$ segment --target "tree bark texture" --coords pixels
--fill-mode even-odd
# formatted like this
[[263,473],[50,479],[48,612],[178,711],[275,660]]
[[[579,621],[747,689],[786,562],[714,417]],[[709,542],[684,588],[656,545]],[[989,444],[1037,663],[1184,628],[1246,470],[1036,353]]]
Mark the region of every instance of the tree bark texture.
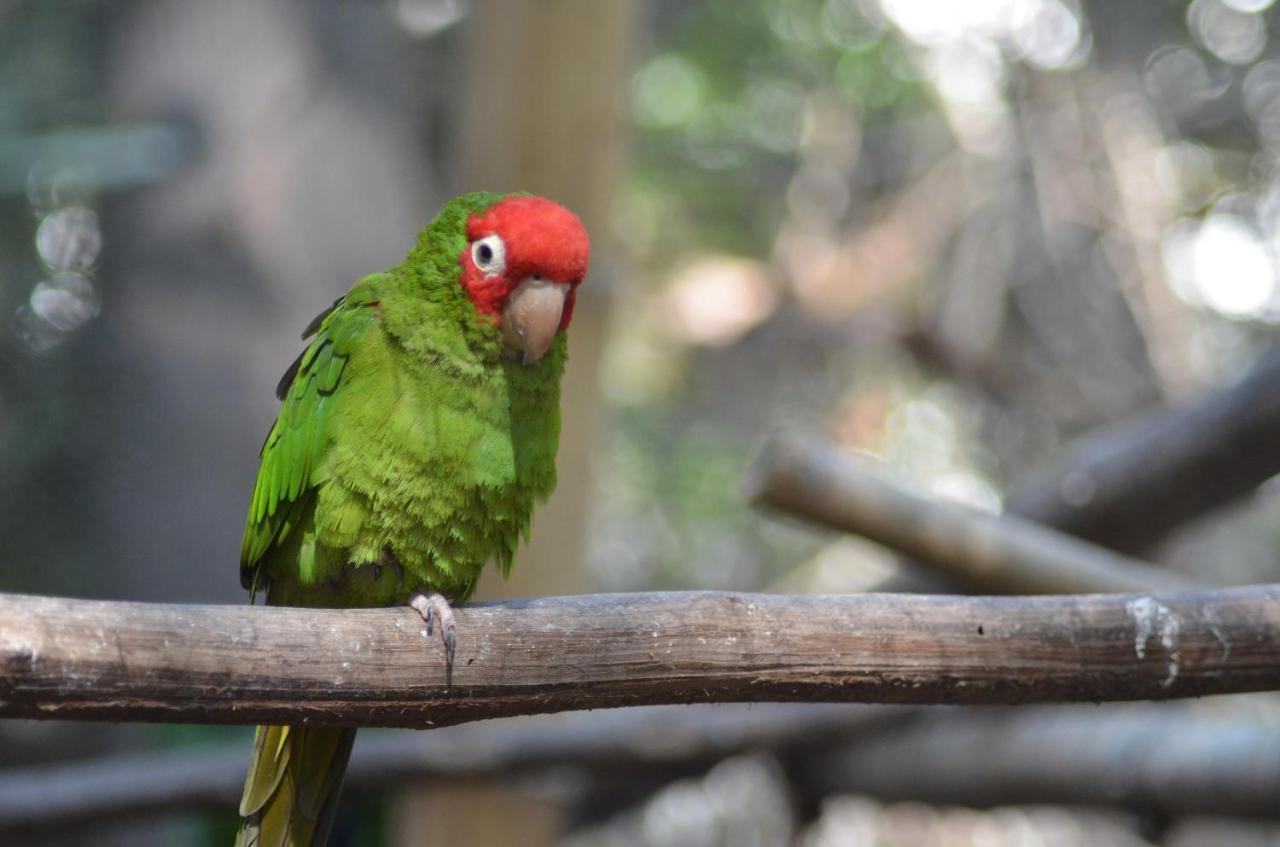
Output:
[[1280,688],[1280,586],[1165,594],[1001,598],[909,595],[806,596],[699,593],[592,595],[464,606],[457,610],[459,634],[454,686],[444,688],[443,649],[408,608],[339,610],[140,604],[0,594],[0,717],[224,723],[290,723],[432,727],[494,717],[630,705],[712,702],[809,701],[907,703],[1006,703],[1156,699]]

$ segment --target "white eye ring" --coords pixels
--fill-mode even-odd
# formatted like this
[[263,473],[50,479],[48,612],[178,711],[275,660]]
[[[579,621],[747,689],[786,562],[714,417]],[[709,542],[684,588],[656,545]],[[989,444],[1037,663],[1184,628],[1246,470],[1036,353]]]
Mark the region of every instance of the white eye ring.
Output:
[[471,249],[471,256],[476,267],[487,275],[492,276],[501,275],[505,269],[505,244],[499,235],[493,234],[480,239],[473,243]]

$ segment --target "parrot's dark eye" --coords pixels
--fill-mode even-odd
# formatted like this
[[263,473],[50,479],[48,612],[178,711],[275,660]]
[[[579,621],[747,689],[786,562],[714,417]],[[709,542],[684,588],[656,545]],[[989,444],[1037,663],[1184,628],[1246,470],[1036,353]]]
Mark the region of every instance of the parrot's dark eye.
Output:
[[487,236],[474,242],[471,249],[473,262],[479,270],[490,276],[499,275],[505,270],[505,245],[501,237],[495,234]]

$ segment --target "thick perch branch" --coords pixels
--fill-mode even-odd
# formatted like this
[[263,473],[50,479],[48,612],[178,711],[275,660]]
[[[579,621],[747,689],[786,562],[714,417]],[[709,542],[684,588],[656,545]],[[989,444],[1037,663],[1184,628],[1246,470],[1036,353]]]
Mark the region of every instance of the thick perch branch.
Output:
[[1017,517],[989,515],[961,505],[922,498],[865,471],[816,440],[791,437],[771,440],[753,467],[747,483],[748,495],[756,502],[799,515],[840,530],[859,534],[984,590],[1005,593],[1044,593],[1127,592],[1189,588],[1192,581],[1172,572]]
[[343,610],[159,605],[0,595],[0,717],[227,723],[277,722],[432,727],[500,716],[659,703],[795,701],[915,703],[997,703],[1153,699],[1280,688],[1280,585],[1157,596],[979,597],[872,595],[829,597],[703,593],[599,595],[465,606],[458,610],[459,639],[454,688],[444,691],[441,649],[410,609]]

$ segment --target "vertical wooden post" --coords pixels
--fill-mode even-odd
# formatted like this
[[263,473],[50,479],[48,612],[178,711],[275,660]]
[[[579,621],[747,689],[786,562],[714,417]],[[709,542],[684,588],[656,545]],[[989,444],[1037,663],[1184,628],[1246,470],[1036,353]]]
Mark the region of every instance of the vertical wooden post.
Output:
[[[542,0],[537,3],[479,0],[467,24],[467,64],[458,142],[456,190],[528,190],[557,200],[580,214],[593,240],[592,271],[580,294],[570,337],[570,360],[562,387],[563,426],[558,459],[558,487],[552,499],[535,512],[531,543],[519,550],[511,579],[505,582],[490,569],[477,592],[483,599],[581,592],[586,588],[584,553],[593,484],[591,456],[602,425],[597,371],[604,343],[611,274],[611,213],[623,170],[625,126],[622,118],[639,7],[633,0]],[[536,847],[558,843],[564,823],[562,811],[550,799],[533,799],[505,786],[434,786],[410,789],[394,804],[389,842],[400,847],[425,845],[518,844]]]
[[535,4],[485,0],[476,4],[469,26],[468,65],[458,153],[459,190],[526,190],[546,195],[570,207],[582,217],[593,239],[592,272],[582,290],[570,337],[570,362],[563,384],[562,409],[564,422],[558,463],[559,482],[553,498],[535,512],[532,543],[517,553],[517,567],[506,584],[492,572],[481,584],[480,596],[490,598],[583,591],[583,555],[592,484],[590,457],[600,426],[598,363],[603,345],[611,271],[611,213],[622,173],[625,127],[622,117],[638,5],[630,0],[541,0]]

